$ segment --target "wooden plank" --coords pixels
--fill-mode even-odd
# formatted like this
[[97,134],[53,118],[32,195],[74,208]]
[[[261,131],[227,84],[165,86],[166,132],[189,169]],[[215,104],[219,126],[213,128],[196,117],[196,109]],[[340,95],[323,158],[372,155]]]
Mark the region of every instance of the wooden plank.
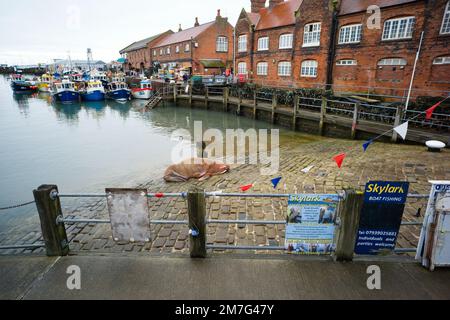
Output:
[[206,251],[206,205],[205,194],[204,190],[194,187],[189,190],[187,198],[188,204],[189,228],[194,231],[198,233],[197,235],[190,234],[190,254],[191,258],[205,258],[207,254]]

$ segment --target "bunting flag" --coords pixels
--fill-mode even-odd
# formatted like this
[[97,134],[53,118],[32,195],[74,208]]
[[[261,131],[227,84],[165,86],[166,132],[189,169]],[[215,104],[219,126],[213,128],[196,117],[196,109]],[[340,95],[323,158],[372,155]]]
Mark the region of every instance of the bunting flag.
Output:
[[302,170],[300,171],[303,173],[309,173],[312,169],[313,168],[315,167],[312,165],[310,166],[309,166],[305,168]]
[[283,177],[279,177],[277,178],[271,180],[271,181],[274,188],[275,189],[276,189],[278,185],[282,178]]
[[242,186],[240,188],[243,192],[247,191],[253,187],[255,185],[251,184],[250,185]]
[[405,123],[399,126],[394,128],[394,131],[401,136],[403,140],[405,140],[407,135],[408,130],[409,122],[405,122]]
[[441,105],[443,101],[441,101],[439,102],[433,106],[431,107],[427,110],[426,111],[426,120],[431,120],[433,114],[436,108],[437,108]]
[[344,153],[341,154],[336,156],[333,159],[337,164],[339,168],[341,168],[344,160],[346,156],[346,154]]
[[369,146],[375,141],[372,140],[370,140],[368,141],[363,144],[363,148],[364,152],[366,152]]

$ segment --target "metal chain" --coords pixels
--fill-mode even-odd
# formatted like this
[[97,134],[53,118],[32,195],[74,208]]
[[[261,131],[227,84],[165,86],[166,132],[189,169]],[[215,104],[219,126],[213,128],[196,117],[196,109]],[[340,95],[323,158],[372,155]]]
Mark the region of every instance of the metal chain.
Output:
[[0,211],[6,210],[13,209],[29,205],[35,203],[35,201],[30,201],[32,202],[29,202],[17,205],[1,208],[0,207]]

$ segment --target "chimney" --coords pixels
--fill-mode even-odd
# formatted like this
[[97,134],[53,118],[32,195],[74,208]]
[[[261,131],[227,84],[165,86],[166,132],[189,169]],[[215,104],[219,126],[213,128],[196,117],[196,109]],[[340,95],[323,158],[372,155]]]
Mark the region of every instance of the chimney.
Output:
[[179,24],[179,27],[178,32],[181,32],[182,30],[181,24]]
[[269,0],[269,8],[273,8],[276,5],[284,2],[284,0]]
[[194,27],[198,27],[199,25],[198,16],[197,18],[196,16],[195,21]]
[[259,13],[259,11],[265,7],[266,0],[251,0],[251,12],[254,13]]
[[221,11],[219,8],[217,11],[217,17],[221,17]]

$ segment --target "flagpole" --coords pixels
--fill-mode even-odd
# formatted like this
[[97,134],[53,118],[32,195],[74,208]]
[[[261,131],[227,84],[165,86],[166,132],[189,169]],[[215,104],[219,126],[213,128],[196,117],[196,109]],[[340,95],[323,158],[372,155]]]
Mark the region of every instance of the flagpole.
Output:
[[416,56],[413,70],[410,83],[407,99],[405,106],[405,111],[409,110],[408,109],[411,95],[412,88],[416,70],[418,60],[420,55],[422,43],[423,41],[424,31],[422,31],[420,41],[418,50]]

